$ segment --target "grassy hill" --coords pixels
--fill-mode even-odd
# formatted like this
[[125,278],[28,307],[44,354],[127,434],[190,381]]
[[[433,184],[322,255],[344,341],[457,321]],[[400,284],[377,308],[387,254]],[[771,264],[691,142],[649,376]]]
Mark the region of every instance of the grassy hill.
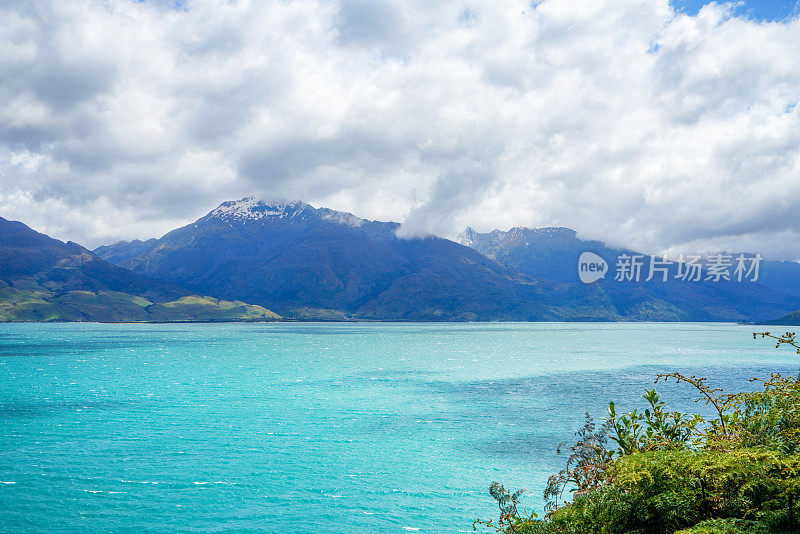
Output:
[[34,231],[22,223],[0,219],[0,322],[94,321],[106,322],[272,321],[282,318],[266,308],[237,301],[219,300],[211,297],[194,295],[189,291],[178,286],[148,278],[110,264],[75,243],[64,243]]

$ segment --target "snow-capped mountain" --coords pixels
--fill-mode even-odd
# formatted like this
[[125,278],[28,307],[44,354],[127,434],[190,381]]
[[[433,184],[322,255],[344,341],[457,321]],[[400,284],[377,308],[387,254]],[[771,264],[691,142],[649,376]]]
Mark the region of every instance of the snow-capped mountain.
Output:
[[310,318],[341,319],[345,318],[442,320],[465,319],[544,319],[550,316],[533,295],[541,289],[525,277],[459,244],[441,238],[401,239],[396,238],[397,223],[365,220],[349,213],[311,206],[302,202],[264,202],[249,198],[225,202],[193,223],[153,240],[120,243],[96,249],[99,255],[134,271],[163,279],[213,295],[240,295],[255,303],[269,302],[271,307],[282,314]]
[[269,221],[283,220],[288,222],[305,218],[308,219],[316,217],[338,224],[358,228],[374,222],[357,217],[351,213],[337,211],[325,208],[317,208],[298,200],[290,201],[267,202],[251,196],[238,200],[224,202],[200,220],[215,219],[223,221],[243,223],[265,219]]
[[253,197],[246,197],[240,200],[224,202],[218,207],[209,213],[206,217],[211,218],[216,218],[221,220],[243,222],[267,218],[290,219],[300,214],[309,206],[301,201],[269,203],[257,200]]
[[578,282],[576,266],[578,258],[583,251],[591,251],[604,256],[616,256],[620,251],[612,250],[599,241],[587,241],[579,239],[575,231],[564,227],[547,227],[537,228],[515,227],[505,231],[497,229],[481,234],[468,226],[457,238],[458,242],[476,250],[488,257],[531,276],[544,279],[570,283]]
[[[516,227],[507,231],[495,230],[483,234],[469,227],[459,235],[459,242],[476,250],[498,262],[536,279],[573,284],[579,283],[577,265],[582,252],[591,252],[605,259],[611,267],[611,273],[597,284],[621,315],[641,319],[750,321],[763,319],[794,303],[800,295],[800,265],[794,262],[762,262],[758,283],[716,283],[704,280],[691,283],[676,281],[677,265],[672,263],[667,283],[660,283],[657,279],[645,283],[650,258],[635,251],[607,247],[603,242],[580,239],[574,230],[560,227],[530,228]],[[644,273],[639,282],[616,282],[614,270],[617,258],[625,254],[643,257],[642,269]]]
[[[458,242],[474,249],[496,261],[535,278],[573,283],[577,281],[576,264],[581,253],[591,251],[611,261],[621,254],[638,254],[634,251],[612,248],[599,241],[581,240],[573,229],[561,227],[551,227],[535,228],[515,227],[507,231],[498,230],[482,233],[468,227],[457,238]],[[760,284],[777,292],[800,297],[800,263],[788,261],[763,261],[758,280]]]
[[468,228],[459,238],[461,244],[437,237],[402,239],[396,237],[397,223],[365,220],[352,214],[312,206],[302,202],[263,202],[250,197],[223,203],[193,223],[155,239],[120,243],[96,249],[99,256],[137,273],[169,281],[197,293],[260,304],[285,316],[324,319],[430,320],[659,320],[734,321],[771,319],[800,308],[800,299],[758,284],[610,283],[607,279],[586,286],[578,281],[577,264],[581,252],[590,251],[612,260],[621,252],[604,246],[601,242],[580,240],[570,228],[520,228],[480,233]]
[[463,245],[483,251],[518,245],[526,246],[546,240],[560,239],[569,240],[576,238],[576,231],[563,227],[545,227],[537,228],[515,227],[505,231],[495,229],[487,233],[480,233],[468,226],[463,232],[458,235],[456,241]]
[[239,200],[224,202],[205,216],[198,220],[196,224],[217,221],[233,224],[241,224],[257,222],[263,225],[280,224],[291,224],[295,225],[307,223],[316,220],[323,220],[334,224],[356,228],[361,228],[371,232],[391,233],[399,226],[394,223],[386,223],[359,218],[351,213],[337,211],[326,208],[317,208],[300,200],[270,202],[258,200],[254,197],[246,197]]

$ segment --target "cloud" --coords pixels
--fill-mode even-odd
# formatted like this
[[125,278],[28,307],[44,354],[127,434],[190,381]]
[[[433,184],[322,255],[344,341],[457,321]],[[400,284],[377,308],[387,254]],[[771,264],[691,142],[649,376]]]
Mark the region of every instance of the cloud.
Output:
[[122,238],[148,238],[195,219],[224,200],[253,194],[271,198],[296,198],[370,218],[402,221],[407,235],[433,233],[452,237],[467,224],[481,230],[514,226],[569,225],[585,236],[650,252],[748,249],[775,257],[800,258],[800,56],[800,18],[765,22],[738,16],[731,5],[711,4],[692,16],[675,11],[667,0],[544,0],[536,3],[451,0],[441,2],[340,0],[135,2],[130,0],[53,2],[3,2],[0,18],[0,216],[18,219],[52,235],[93,246]]
[[339,20],[336,28],[341,43],[347,45],[374,47],[391,50],[402,51],[399,46],[405,42],[404,19],[399,4],[381,0],[342,0],[339,5]]

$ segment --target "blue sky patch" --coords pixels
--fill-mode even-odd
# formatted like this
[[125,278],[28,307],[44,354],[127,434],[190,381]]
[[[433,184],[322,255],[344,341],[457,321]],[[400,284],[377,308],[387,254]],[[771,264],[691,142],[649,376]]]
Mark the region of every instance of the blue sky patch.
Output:
[[[782,20],[796,16],[800,13],[800,0],[746,0],[739,3],[741,4],[735,11],[737,14],[760,20],[771,21]],[[707,0],[672,0],[673,6],[691,15],[695,15],[702,7],[710,2]]]

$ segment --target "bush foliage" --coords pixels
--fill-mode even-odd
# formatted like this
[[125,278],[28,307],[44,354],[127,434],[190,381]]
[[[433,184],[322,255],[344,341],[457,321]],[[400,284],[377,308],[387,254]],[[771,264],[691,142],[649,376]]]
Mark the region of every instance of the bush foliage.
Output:
[[[547,502],[545,518],[518,513],[521,491],[511,493],[498,483],[493,484],[490,493],[500,507],[499,521],[476,521],[474,528],[482,527],[509,534],[742,534],[800,532],[797,501],[800,494],[800,379],[775,374],[764,380],[752,379],[762,384],[756,392],[728,393],[708,385],[706,379],[674,373],[657,376],[656,382],[671,381],[691,385],[713,412],[712,418],[670,411],[654,389],[644,393],[645,409],[619,415],[611,402],[606,420],[597,426],[587,414],[586,424],[576,433],[576,444],[558,448],[569,457],[564,468],[550,478],[544,495]],[[753,336],[774,339],[777,346],[790,345],[800,353],[800,345],[792,332],[777,336],[764,331]]]

